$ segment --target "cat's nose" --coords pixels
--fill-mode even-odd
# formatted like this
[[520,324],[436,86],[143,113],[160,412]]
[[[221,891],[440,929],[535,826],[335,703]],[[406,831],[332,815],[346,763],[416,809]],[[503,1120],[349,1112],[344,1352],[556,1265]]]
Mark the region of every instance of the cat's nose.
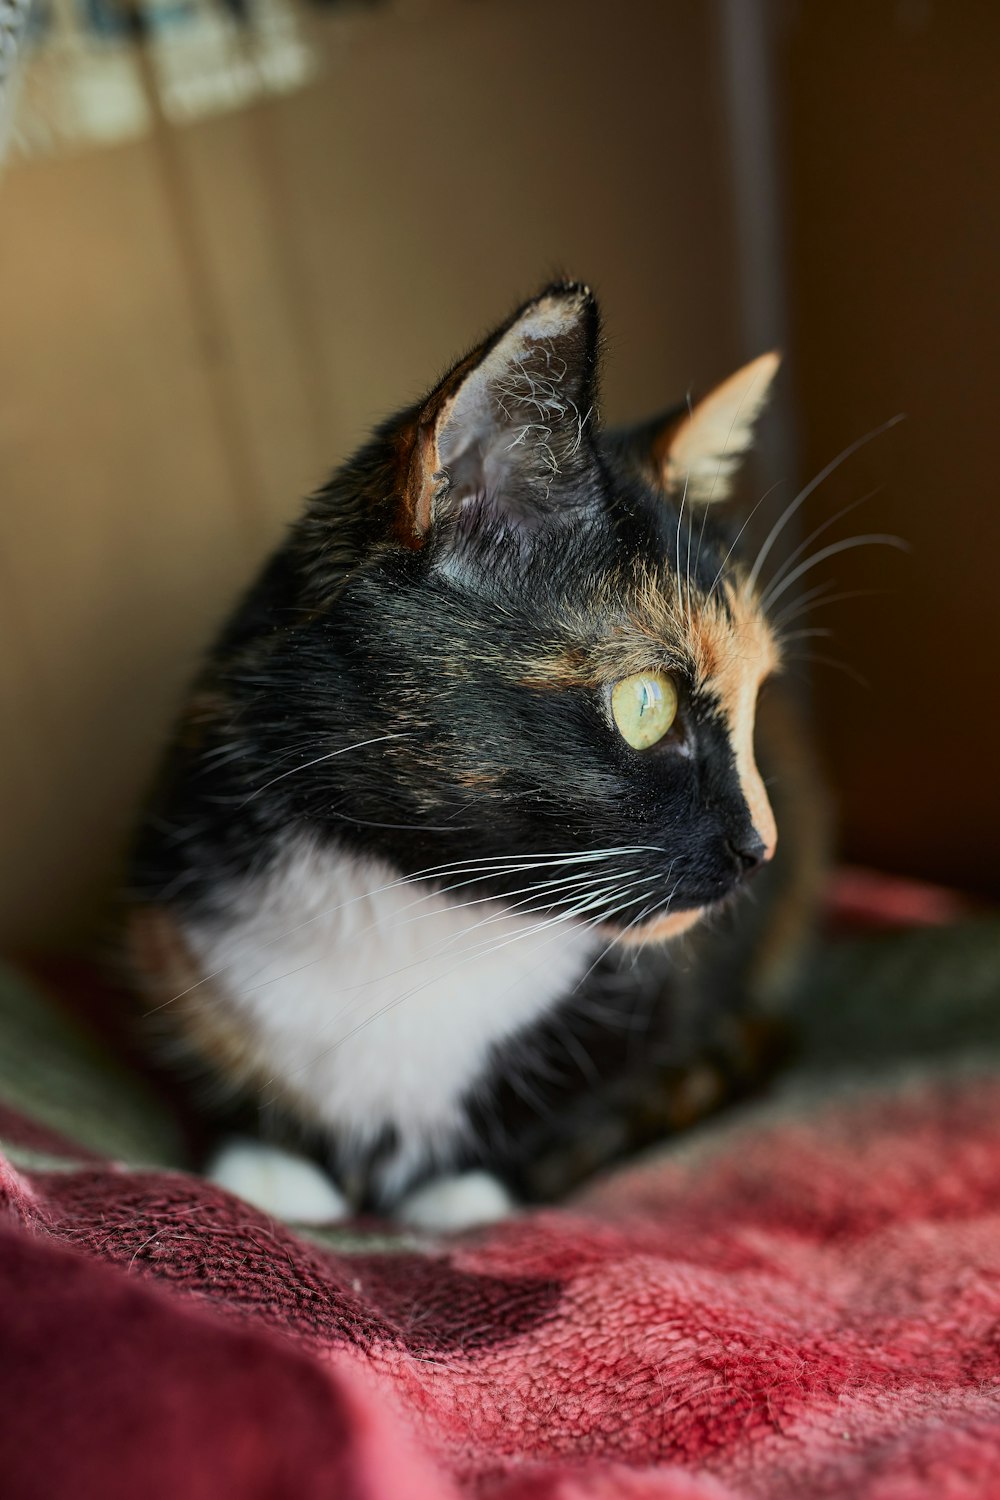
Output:
[[726,843],[737,865],[741,877],[746,877],[756,872],[767,861],[770,851],[754,829],[750,833],[735,840],[729,839]]

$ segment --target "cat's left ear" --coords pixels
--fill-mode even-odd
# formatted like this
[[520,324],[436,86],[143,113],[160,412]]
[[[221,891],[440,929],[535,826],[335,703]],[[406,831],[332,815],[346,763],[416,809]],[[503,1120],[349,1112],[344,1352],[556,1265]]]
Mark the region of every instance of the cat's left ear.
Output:
[[504,524],[530,529],[548,515],[571,511],[582,503],[580,478],[594,466],[587,429],[593,410],[598,334],[597,306],[589,289],[578,283],[556,283],[526,305],[451,372],[423,404],[408,434],[397,531],[420,548],[439,522],[485,511]]
[[619,442],[621,447],[631,449],[631,456],[658,485],[674,494],[686,493],[689,503],[707,504],[728,499],[736,472],[754,440],[754,426],[767,401],[781,358],[773,351],[758,357],[734,373],[691,407],[649,424]]

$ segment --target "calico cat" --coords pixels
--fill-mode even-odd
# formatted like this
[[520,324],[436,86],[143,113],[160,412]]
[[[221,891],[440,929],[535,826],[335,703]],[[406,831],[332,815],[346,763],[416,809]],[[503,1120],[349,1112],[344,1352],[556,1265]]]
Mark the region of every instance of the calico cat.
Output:
[[306,1220],[371,1208],[420,1225],[460,1225],[498,1216],[519,1201],[557,1196],[598,1167],[682,1124],[753,1082],[812,907],[822,858],[810,760],[778,682],[783,648],[728,520],[717,518],[778,364],[765,354],[702,399],[632,431],[601,432],[595,419],[599,312],[588,288],[569,282],[550,286],[456,365],[425,400],[389,420],[314,498],[222,632],[193,692],[137,839],[132,871],[134,955],[151,1003],[185,1057],[216,1082],[215,1100],[260,1138],[224,1143],[212,1169],[217,1179],[274,1212]]

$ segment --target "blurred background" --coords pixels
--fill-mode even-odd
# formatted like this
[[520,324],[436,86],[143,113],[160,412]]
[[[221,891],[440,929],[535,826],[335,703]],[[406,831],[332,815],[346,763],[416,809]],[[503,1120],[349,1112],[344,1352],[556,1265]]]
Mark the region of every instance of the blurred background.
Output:
[[870,491],[876,493],[821,540],[869,531],[899,533],[912,551],[847,550],[801,580],[843,596],[801,622],[836,634],[806,641],[823,660],[804,663],[847,858],[1000,896],[1000,529],[994,399],[1000,356],[997,88],[1000,76],[1000,6],[975,0],[705,0],[396,0],[354,5],[291,0],[34,0],[0,0],[0,43],[17,35],[20,67],[3,89],[7,139],[0,208],[0,942],[15,947],[76,944],[102,924],[134,813],[199,650],[308,492],[386,412],[413,398],[478,335],[559,268],[591,282],[601,297],[609,345],[602,410],[609,422],[641,417],[706,386],[764,348],[780,344],[788,358],[748,502],[776,483],[758,517],[768,525],[801,486],[853,441],[901,411],[909,419],[866,445],[809,497],[797,539]]

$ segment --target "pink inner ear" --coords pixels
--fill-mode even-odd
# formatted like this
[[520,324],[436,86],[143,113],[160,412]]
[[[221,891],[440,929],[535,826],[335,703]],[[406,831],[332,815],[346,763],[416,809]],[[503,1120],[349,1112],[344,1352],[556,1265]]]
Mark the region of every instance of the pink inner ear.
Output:
[[444,504],[452,514],[473,503],[490,507],[510,526],[530,530],[558,506],[558,485],[589,461],[583,437],[592,413],[591,390],[594,363],[595,315],[590,294],[578,286],[553,290],[531,304],[492,342],[454,369],[425,405],[411,442],[408,472],[403,497],[413,538],[424,539],[433,524],[436,506]]

